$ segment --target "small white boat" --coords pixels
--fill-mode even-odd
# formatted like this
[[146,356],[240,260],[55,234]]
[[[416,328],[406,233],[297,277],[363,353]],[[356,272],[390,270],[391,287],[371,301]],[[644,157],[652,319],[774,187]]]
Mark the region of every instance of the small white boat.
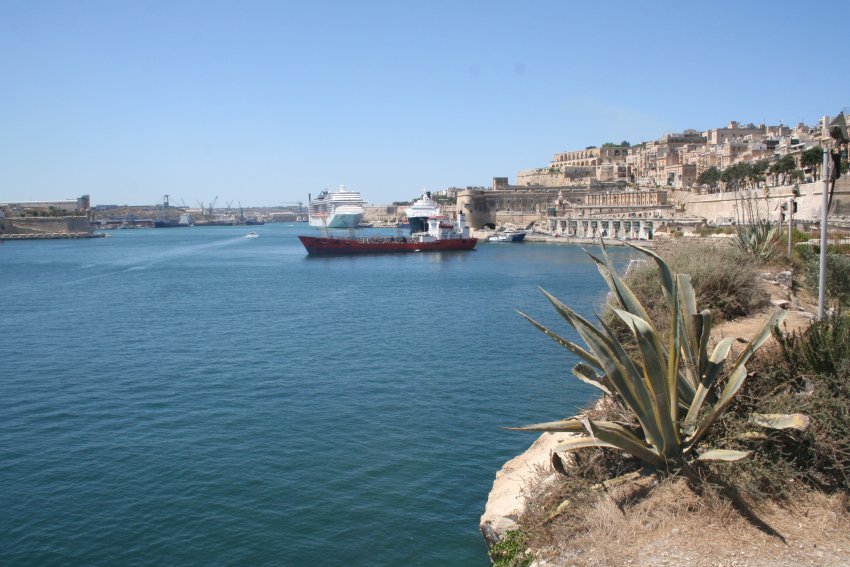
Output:
[[503,231],[492,234],[487,237],[487,242],[522,242],[526,235],[526,231]]
[[255,238],[259,237],[259,236],[256,232],[252,231],[245,235],[245,238]]

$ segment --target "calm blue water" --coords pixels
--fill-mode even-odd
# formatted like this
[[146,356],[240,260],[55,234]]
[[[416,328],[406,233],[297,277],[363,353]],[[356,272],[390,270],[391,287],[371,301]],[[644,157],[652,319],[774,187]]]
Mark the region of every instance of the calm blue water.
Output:
[[[571,356],[514,313],[519,308],[564,329],[537,286],[543,286],[588,315],[603,299],[603,281],[579,247],[482,243],[475,252],[310,259],[294,236],[306,226],[267,225],[254,228],[261,238],[245,239],[248,228],[236,227],[115,231],[112,238],[77,241],[10,242],[0,246],[1,337],[0,342],[0,565],[206,564],[285,565],[488,565],[477,523],[498,467],[532,443],[534,437],[499,428],[564,417],[588,400],[592,390],[570,376]],[[621,261],[626,251],[611,250]]]

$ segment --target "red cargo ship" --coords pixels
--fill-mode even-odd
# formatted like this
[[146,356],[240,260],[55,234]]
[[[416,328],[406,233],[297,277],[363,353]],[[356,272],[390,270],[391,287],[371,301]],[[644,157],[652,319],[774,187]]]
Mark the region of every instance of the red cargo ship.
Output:
[[478,240],[469,236],[469,230],[465,227],[462,213],[459,217],[458,226],[447,224],[445,218],[435,217],[428,219],[428,231],[413,234],[409,236],[375,236],[356,238],[322,237],[298,236],[309,255],[341,255],[449,251],[473,250]]

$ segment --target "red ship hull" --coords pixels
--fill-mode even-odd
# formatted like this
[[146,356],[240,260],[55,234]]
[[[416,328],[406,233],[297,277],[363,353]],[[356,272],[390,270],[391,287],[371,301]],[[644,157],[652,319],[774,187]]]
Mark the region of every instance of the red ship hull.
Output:
[[298,236],[309,255],[343,255],[424,252],[457,251],[473,250],[477,242],[477,238],[463,238],[439,240],[431,242],[416,242],[409,239],[379,239],[371,238],[359,239]]

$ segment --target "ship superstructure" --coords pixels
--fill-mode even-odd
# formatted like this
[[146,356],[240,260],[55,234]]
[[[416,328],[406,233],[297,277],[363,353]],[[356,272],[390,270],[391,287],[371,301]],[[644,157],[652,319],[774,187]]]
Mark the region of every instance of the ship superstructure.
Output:
[[438,217],[442,214],[439,204],[433,200],[430,192],[425,191],[422,197],[414,202],[411,206],[406,209],[405,213],[409,222],[411,234],[428,231],[428,219]]
[[356,228],[363,217],[365,210],[363,206],[364,202],[359,192],[347,191],[342,184],[338,192],[323,191],[314,199],[310,198],[308,212],[310,226],[325,228]]

